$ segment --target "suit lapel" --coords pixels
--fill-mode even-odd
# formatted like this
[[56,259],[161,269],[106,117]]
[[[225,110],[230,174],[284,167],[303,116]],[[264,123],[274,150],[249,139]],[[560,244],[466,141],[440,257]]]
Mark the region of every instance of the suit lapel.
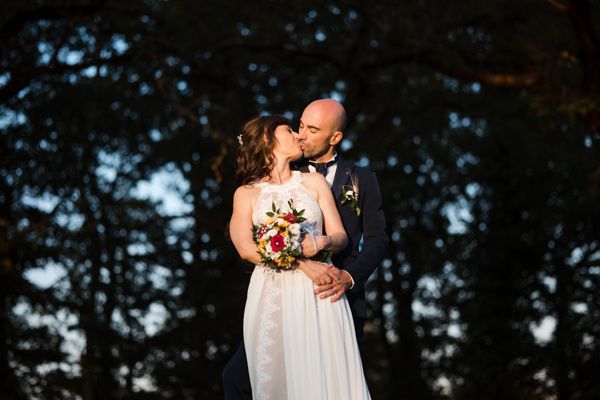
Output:
[[[335,200],[339,205],[339,200],[343,186],[350,183],[350,177],[353,172],[354,166],[355,164],[345,159],[337,152],[337,168],[331,188]],[[309,172],[309,167],[308,159],[302,158],[291,164],[293,169],[303,172]]]
[[337,167],[332,186],[332,191],[334,195],[335,200],[339,203],[339,199],[341,195],[342,189],[344,185],[348,184],[349,180],[354,168],[354,164],[348,161],[341,157],[338,152],[338,158]]

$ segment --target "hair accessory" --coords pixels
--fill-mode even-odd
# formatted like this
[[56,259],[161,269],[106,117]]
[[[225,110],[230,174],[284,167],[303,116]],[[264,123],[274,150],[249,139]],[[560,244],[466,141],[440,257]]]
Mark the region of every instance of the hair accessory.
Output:
[[243,144],[242,134],[239,134],[237,137],[238,141],[240,145],[244,145]]

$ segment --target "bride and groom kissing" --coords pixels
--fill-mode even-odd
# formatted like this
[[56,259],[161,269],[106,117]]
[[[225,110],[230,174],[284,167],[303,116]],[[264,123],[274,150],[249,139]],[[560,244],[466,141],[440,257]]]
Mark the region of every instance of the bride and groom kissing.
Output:
[[[344,159],[335,150],[342,139],[346,116],[343,106],[333,99],[321,99],[310,103],[302,113],[298,132],[293,132],[289,119],[278,115],[256,117],[245,124],[238,139],[240,144],[236,158],[236,179],[238,186],[235,192],[230,227],[231,239],[240,257],[255,265],[251,276],[244,313],[243,341],[223,371],[223,385],[226,399],[370,399],[358,347],[366,317],[365,283],[384,257],[389,243],[382,206],[382,197],[375,174]],[[305,233],[302,237],[290,268],[275,268],[266,264],[265,241],[257,240],[257,227],[276,221],[280,208],[289,218],[280,219],[287,231],[297,221]],[[279,247],[272,236],[267,246],[273,253],[273,247]],[[315,260],[317,254],[326,254],[325,259]]]

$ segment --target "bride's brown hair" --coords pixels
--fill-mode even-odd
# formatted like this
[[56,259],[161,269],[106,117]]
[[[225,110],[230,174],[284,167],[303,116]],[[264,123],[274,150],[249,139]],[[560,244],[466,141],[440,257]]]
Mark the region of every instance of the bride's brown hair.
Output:
[[269,116],[259,116],[252,119],[245,123],[239,137],[240,145],[236,155],[235,164],[235,179],[238,186],[253,183],[269,175],[275,165],[275,161],[273,153],[275,141],[275,131],[277,127],[282,125],[291,126],[291,121],[287,118],[281,115],[271,115]]

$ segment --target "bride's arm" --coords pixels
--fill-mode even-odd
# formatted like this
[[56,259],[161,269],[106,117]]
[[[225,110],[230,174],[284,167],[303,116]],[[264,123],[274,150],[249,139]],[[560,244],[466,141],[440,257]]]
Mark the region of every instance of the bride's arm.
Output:
[[233,210],[230,222],[230,237],[237,251],[241,258],[257,265],[261,260],[257,251],[257,247],[253,240],[252,227],[252,208],[251,203],[252,197],[252,189],[247,186],[240,186],[235,191],[233,199]]
[[324,231],[326,235],[316,237],[318,250],[330,250],[334,254],[339,252],[345,249],[347,244],[347,235],[344,228],[338,211],[335,202],[332,192],[325,178],[320,174],[315,174],[314,180],[318,196],[318,203],[321,209],[323,216]]

